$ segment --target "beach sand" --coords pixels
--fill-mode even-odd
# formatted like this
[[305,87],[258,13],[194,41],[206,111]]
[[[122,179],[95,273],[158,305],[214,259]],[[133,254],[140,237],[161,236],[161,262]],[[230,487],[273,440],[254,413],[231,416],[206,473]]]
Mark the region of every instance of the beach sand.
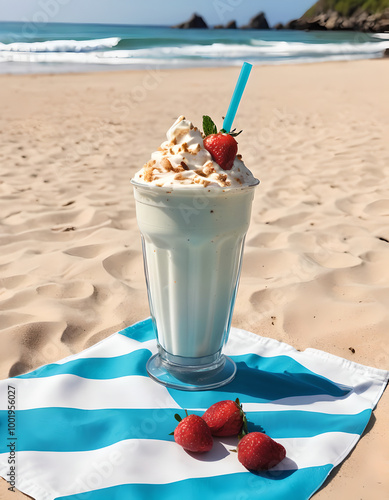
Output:
[[[182,114],[201,127],[201,115],[208,114],[221,124],[240,68],[163,70],[58,75],[0,76],[0,248],[0,378],[14,376],[80,351],[116,331],[149,315],[139,234],[137,227],[130,178],[149,158],[176,117]],[[389,369],[389,103],[388,95],[389,65],[387,60],[366,61],[257,67],[253,71],[235,123],[243,132],[239,137],[239,148],[248,167],[261,179],[254,203],[233,325],[292,345],[299,350],[314,347],[369,366]],[[359,444],[341,466],[336,468],[314,499],[385,500],[389,497],[389,394],[386,390]],[[0,498],[23,499],[25,495],[9,493],[4,479],[0,481]]]

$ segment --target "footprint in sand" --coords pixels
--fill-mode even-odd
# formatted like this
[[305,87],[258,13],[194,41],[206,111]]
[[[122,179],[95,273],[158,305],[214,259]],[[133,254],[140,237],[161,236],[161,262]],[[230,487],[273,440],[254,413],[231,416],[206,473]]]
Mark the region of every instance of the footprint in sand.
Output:
[[[60,322],[33,322],[21,325],[11,328],[9,333],[15,341],[19,347],[18,359],[11,367],[8,374],[9,377],[16,376],[31,370],[33,366],[39,366],[62,358],[70,352],[59,344],[58,339],[66,327],[66,322]],[[2,335],[8,335],[5,330]]]
[[142,266],[140,269],[139,262],[139,253],[135,251],[131,250],[124,250],[126,251],[117,252],[103,260],[102,264],[105,270],[112,276],[117,279],[127,281],[133,281],[139,274],[144,272]]
[[111,224],[111,219],[105,214],[101,212],[97,212],[94,208],[90,207],[82,210],[70,210],[64,209],[61,211],[52,212],[46,215],[41,216],[39,221],[40,225],[50,225],[53,231],[59,231],[69,227],[88,229],[100,227]]
[[9,312],[0,313],[0,321],[1,329],[9,328],[18,325],[29,322],[35,317],[29,314],[25,314],[18,312],[18,313],[11,311],[7,311]]
[[24,373],[26,373],[32,370],[32,366],[30,363],[22,361],[16,361],[11,367],[8,374],[8,377],[15,377]]
[[345,198],[338,199],[335,203],[338,209],[350,215],[356,216],[360,216],[362,213],[366,213],[370,215],[389,215],[389,200],[387,199],[377,200],[371,203],[372,196],[374,196],[370,193],[358,193]]
[[306,256],[313,261],[323,267],[331,269],[346,268],[357,266],[362,262],[360,258],[346,252],[331,252],[324,249],[320,251],[307,253]]
[[91,297],[94,293],[94,286],[90,283],[83,281],[74,281],[61,284],[57,283],[50,283],[43,285],[37,287],[37,293],[44,297],[56,299],[85,299]]
[[70,248],[63,252],[69,255],[81,257],[87,259],[92,259],[106,252],[107,252],[108,245],[102,244],[94,244],[90,245],[87,245]]
[[383,199],[372,202],[365,207],[364,212],[370,215],[379,216],[389,216],[389,199]]
[[12,309],[19,309],[25,306],[30,304],[36,297],[36,290],[33,288],[28,288],[26,289],[19,289],[16,291],[9,291],[5,294],[1,296],[1,305],[2,309],[6,310],[7,308]]
[[301,224],[312,218],[312,212],[300,212],[298,213],[292,214],[284,216],[272,221],[271,223],[273,226],[277,226],[288,229]]
[[26,275],[13,275],[15,276],[3,277],[5,278],[0,278],[0,289],[4,288],[8,290],[27,286],[31,283],[32,280]]
[[274,249],[270,250],[264,249],[258,249],[252,252],[246,250],[243,262],[243,272],[248,273],[253,277],[257,277],[265,279],[275,279],[285,277],[295,273],[299,268],[299,256],[285,249]]
[[263,247],[268,248],[276,248],[282,247],[285,239],[285,234],[278,232],[263,232],[265,233],[260,233],[253,237],[247,240],[245,246],[248,247],[259,248]]
[[73,324],[68,324],[61,337],[61,342],[65,344],[67,346],[72,350],[74,344],[82,338],[85,334],[85,325],[76,325],[72,323]]

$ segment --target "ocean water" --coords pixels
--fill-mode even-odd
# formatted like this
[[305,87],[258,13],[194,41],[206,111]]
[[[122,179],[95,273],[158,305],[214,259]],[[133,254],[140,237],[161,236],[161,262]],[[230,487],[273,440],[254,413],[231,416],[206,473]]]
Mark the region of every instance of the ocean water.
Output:
[[389,47],[389,33],[379,35],[351,32],[312,32],[281,30],[180,30],[167,27],[143,26],[46,23],[42,24],[0,22],[0,73],[77,72],[116,69],[126,69],[225,66],[240,66],[244,60],[256,64],[269,64],[332,61],[374,58],[382,57],[383,51]]

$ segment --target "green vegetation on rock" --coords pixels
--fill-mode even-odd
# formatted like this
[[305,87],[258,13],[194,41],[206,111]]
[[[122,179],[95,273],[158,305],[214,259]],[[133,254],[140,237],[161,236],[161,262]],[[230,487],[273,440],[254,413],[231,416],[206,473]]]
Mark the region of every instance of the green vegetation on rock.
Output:
[[370,14],[379,13],[383,11],[387,8],[389,8],[389,0],[320,0],[314,4],[302,17],[306,19],[330,11],[335,11],[348,18],[358,11],[362,12],[364,11]]

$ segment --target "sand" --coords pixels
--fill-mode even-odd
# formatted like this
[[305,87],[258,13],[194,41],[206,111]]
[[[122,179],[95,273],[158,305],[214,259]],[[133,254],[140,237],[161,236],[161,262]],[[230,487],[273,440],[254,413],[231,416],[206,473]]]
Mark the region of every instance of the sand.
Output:
[[[134,202],[129,180],[163,140],[165,132],[180,113],[200,125],[202,114],[210,114],[221,125],[239,68],[214,69],[162,70],[61,75],[0,76],[0,248],[0,378],[17,375],[84,349],[112,333],[149,315],[142,263],[140,240],[135,219]],[[286,342],[301,350],[311,346],[366,365],[389,369],[389,101],[387,91],[389,65],[387,60],[362,61],[254,68],[235,125],[244,129],[238,141],[244,160],[262,182],[256,193],[233,325]],[[314,499],[385,500],[389,497],[389,394],[386,390],[358,447],[332,474]],[[7,492],[5,481],[0,480],[0,498],[20,499],[26,496]]]

